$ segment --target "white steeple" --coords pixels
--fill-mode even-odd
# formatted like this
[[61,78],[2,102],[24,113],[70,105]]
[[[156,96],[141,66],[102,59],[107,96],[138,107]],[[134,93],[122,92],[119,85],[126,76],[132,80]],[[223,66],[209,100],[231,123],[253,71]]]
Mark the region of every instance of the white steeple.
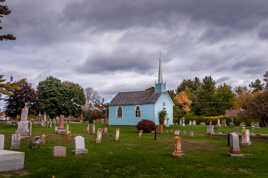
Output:
[[163,83],[163,77],[162,68],[161,57],[159,60],[159,65],[158,78],[158,83],[161,84]]

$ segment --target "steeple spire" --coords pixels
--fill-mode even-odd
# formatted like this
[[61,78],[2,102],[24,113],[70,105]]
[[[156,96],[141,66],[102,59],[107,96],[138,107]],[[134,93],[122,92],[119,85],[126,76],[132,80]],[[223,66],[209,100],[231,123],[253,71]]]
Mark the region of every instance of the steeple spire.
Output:
[[159,85],[161,83],[163,83],[163,78],[162,67],[161,58],[159,58],[159,66],[158,77],[158,81]]

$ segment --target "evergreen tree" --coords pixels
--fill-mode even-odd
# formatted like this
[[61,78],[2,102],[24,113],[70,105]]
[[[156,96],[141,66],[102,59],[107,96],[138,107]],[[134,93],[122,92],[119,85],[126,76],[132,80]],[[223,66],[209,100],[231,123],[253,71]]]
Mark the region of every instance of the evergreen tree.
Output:
[[[5,16],[10,14],[11,12],[11,11],[8,7],[8,6],[3,4],[3,2],[7,1],[5,0],[0,0],[0,23],[2,22],[1,18],[3,18]],[[14,35],[10,34],[6,34],[4,35],[0,35],[0,41],[3,40],[16,40],[16,37]],[[0,30],[4,27],[0,26]]]
[[197,99],[196,103],[195,114],[199,115],[203,115],[208,116],[217,115],[217,112],[215,98],[216,100],[214,93],[215,95],[215,89],[216,89],[215,85],[215,81],[213,80],[211,76],[206,76],[203,80],[201,86],[197,92]]
[[232,108],[234,104],[235,99],[235,95],[232,90],[231,86],[225,84],[221,86],[220,86],[216,89],[216,93],[215,95],[216,99],[216,103],[217,115],[223,115],[225,112],[225,110]]

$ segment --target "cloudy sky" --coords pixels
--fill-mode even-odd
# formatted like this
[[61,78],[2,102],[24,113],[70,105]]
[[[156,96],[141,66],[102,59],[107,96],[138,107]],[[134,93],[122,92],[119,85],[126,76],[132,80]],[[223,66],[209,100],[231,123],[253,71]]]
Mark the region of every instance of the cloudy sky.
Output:
[[7,0],[7,3],[13,12],[4,19],[2,33],[6,31],[15,34],[18,40],[0,42],[0,71],[8,76],[13,75],[16,79],[25,78],[36,86],[39,81],[43,80],[48,76],[52,75],[64,80],[72,81],[78,83],[83,87],[92,87],[108,100],[119,91],[142,90],[154,85],[157,75],[158,57],[162,54],[164,76],[168,89],[175,89],[182,79],[211,75],[220,84],[225,82],[234,86],[239,85],[247,85],[252,80],[259,78],[268,70],[268,0],[130,0],[45,0]]

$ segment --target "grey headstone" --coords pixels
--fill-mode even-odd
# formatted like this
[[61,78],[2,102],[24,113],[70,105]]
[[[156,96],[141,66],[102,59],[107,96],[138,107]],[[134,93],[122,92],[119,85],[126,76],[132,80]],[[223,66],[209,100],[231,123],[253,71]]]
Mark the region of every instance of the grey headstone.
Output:
[[230,141],[230,151],[229,155],[232,156],[242,156],[242,154],[240,152],[239,137],[239,135],[237,133],[233,132],[232,134],[231,132],[230,138],[231,136]]
[[101,144],[102,140],[102,129],[100,128],[98,128],[97,133],[96,142],[97,144]]
[[4,135],[0,135],[0,150],[4,150],[4,145],[5,141],[4,137],[5,139]]
[[11,149],[19,149],[20,148],[20,144],[21,138],[20,134],[16,133],[17,134],[12,134],[11,141]]
[[66,157],[66,147],[62,146],[54,146],[53,149],[53,156],[56,157]]
[[24,169],[24,163],[25,153],[23,152],[12,151],[4,150],[0,150],[0,172],[15,171]]

